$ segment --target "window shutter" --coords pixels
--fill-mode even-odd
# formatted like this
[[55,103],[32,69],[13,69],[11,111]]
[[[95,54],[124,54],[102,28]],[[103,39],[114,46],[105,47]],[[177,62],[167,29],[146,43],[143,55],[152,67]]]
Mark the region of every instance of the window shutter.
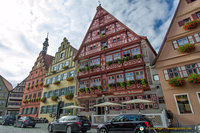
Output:
[[166,80],[169,80],[169,76],[167,70],[164,70],[164,75]]
[[186,0],[187,3],[190,3],[192,1],[190,0]]
[[189,42],[192,44],[194,44],[194,41],[192,36],[188,36]]
[[47,98],[51,97],[50,96],[49,92],[47,92]]
[[61,96],[62,90],[63,89],[59,89],[59,96]]
[[177,41],[173,41],[174,48],[178,48],[178,46]]
[[198,34],[194,34],[194,36],[196,40],[196,42],[200,42],[200,38]]
[[184,25],[184,21],[183,20],[178,22],[179,26],[183,26]]
[[194,14],[192,14],[192,16],[194,20],[198,19],[198,17],[196,13]]
[[181,71],[181,67],[178,67],[179,73],[182,78],[183,76],[183,75]]
[[181,66],[181,69],[183,73],[183,77],[188,77],[188,74],[187,74],[185,66]]

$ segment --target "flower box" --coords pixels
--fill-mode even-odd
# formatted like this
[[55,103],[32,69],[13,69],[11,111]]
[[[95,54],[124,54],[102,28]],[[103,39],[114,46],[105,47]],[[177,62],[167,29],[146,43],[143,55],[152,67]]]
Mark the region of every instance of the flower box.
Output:
[[72,77],[69,77],[65,80],[70,81],[74,80],[74,77],[70,76]]
[[38,84],[36,84],[35,87],[38,87]]
[[185,53],[183,52],[187,53],[191,52],[195,50],[195,44],[185,44],[183,45],[178,47],[178,50],[183,53]]
[[40,97],[38,97],[37,96],[36,101],[40,101]]
[[27,90],[31,89],[29,88],[31,87],[27,87]]
[[30,102],[35,102],[36,99],[34,98],[30,100],[32,101]]
[[68,69],[70,67],[66,66],[63,66],[62,69]]
[[40,86],[43,86],[43,82],[40,82]]
[[184,78],[178,77],[174,78],[169,79],[169,81],[168,81],[171,86],[174,87],[182,87],[184,84],[185,86],[185,82]]
[[74,96],[74,94],[73,93],[69,93],[65,95],[65,98],[69,100],[72,100]]
[[44,97],[40,100],[44,103],[45,103],[47,99],[48,98]]
[[59,97],[57,96],[52,96],[51,99],[53,101],[57,101]]
[[53,73],[53,74],[57,72],[54,70],[50,72]]
[[195,28],[199,25],[198,24],[196,20],[191,20],[193,21],[186,22],[183,27],[185,30],[190,30]]
[[46,84],[43,86],[47,88],[49,85],[50,84]]
[[188,81],[189,82],[195,84],[200,84],[200,74],[193,74],[189,75],[187,79]]
[[60,81],[56,81],[52,84],[56,85],[60,84]]
[[32,90],[34,86],[32,84],[31,88]]

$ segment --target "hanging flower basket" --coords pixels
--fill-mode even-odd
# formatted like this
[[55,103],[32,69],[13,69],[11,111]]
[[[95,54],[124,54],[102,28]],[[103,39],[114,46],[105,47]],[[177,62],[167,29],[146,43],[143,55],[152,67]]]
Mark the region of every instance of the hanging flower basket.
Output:
[[186,23],[185,23],[183,28],[186,30],[190,30],[195,28],[199,25],[198,24],[196,20],[191,20],[193,21],[190,21]]
[[52,84],[56,85],[60,84],[60,81],[56,81]]
[[65,98],[69,100],[72,100],[74,96],[74,94],[73,93],[69,93],[65,95]]
[[174,78],[169,79],[169,81],[168,81],[171,86],[174,87],[181,87],[185,85],[185,81],[184,78],[178,77]]
[[70,81],[74,80],[74,77],[70,76],[72,77],[69,77],[65,80]]
[[51,99],[53,101],[57,101],[58,97],[59,96],[52,96]]
[[50,84],[46,84],[43,86],[47,88],[49,85]]
[[40,82],[40,86],[43,86],[43,82]]
[[186,52],[184,53],[189,53],[195,50],[195,44],[185,44],[183,45],[178,47],[178,50],[183,53]]
[[189,75],[187,79],[188,81],[189,82],[195,84],[200,84],[200,74],[193,74]]
[[44,103],[46,102],[46,97],[44,97],[40,100]]

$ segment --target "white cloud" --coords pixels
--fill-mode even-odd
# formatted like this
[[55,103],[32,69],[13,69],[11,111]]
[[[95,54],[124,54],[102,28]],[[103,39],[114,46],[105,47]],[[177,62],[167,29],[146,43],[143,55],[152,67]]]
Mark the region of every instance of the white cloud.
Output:
[[[16,85],[16,83],[22,81],[29,73],[38,55],[42,48],[42,43],[44,42],[47,32],[49,32],[49,44],[48,53],[54,56],[64,37],[66,37],[74,47],[78,49],[96,12],[96,8],[98,5],[98,1],[90,0],[26,0],[7,0],[0,2],[0,52],[1,53],[0,60],[0,74]],[[174,1],[172,10],[168,10],[168,5],[167,1],[159,0],[131,0],[109,0],[102,0],[101,2],[103,7],[135,32],[140,35],[148,37],[152,45],[156,48],[161,44],[174,12],[177,5],[178,1]],[[157,19],[164,23],[156,30],[154,27]]]

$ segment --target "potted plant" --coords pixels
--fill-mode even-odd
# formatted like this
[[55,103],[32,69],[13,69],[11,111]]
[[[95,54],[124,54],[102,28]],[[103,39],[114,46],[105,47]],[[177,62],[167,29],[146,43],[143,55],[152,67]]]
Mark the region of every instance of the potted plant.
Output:
[[50,84],[45,84],[44,87],[48,87],[49,85]]
[[75,80],[73,79],[75,78],[71,76],[69,77],[65,80],[70,81]]
[[169,79],[169,81],[168,81],[171,86],[174,87],[182,87],[185,83],[185,82],[184,78],[178,77],[174,78]]
[[65,98],[69,100],[72,100],[74,96],[74,94],[73,93],[69,93],[65,95]]
[[52,96],[51,99],[53,101],[58,101],[56,100],[60,97],[56,96]]
[[111,87],[109,83],[108,85],[108,89],[111,89]]
[[188,81],[189,82],[195,84],[200,84],[200,74],[190,74],[187,79]]
[[52,84],[56,85],[60,84],[60,81],[56,81]]
[[100,36],[101,37],[105,36],[101,33]]
[[40,82],[40,86],[43,86],[43,82]]
[[30,100],[33,102],[35,102],[35,98],[34,98]]
[[132,86],[131,85],[130,81],[126,81],[127,88],[128,87]]
[[102,46],[101,49],[104,50],[105,50],[105,46]]
[[44,97],[40,100],[44,103],[45,103],[47,98],[45,97]]
[[97,86],[97,88],[100,92],[101,89],[101,86],[99,86],[101,85]]
[[194,51],[195,49],[195,44],[185,44],[183,45],[178,47],[178,50],[183,53],[184,52],[188,53]]
[[31,99],[27,99],[27,102],[31,102]]
[[138,60],[139,59],[141,58],[141,54],[137,54],[136,56]]
[[89,91],[92,92],[93,88],[91,87],[90,86]]
[[190,30],[196,28],[198,24],[197,21],[193,20],[192,21],[186,22],[183,27],[185,30]]
[[88,93],[88,87],[86,87],[85,90],[86,93]]
[[39,101],[40,101],[40,97],[37,97],[36,100]]
[[146,86],[146,83],[144,79],[141,79],[141,84],[144,86]]

